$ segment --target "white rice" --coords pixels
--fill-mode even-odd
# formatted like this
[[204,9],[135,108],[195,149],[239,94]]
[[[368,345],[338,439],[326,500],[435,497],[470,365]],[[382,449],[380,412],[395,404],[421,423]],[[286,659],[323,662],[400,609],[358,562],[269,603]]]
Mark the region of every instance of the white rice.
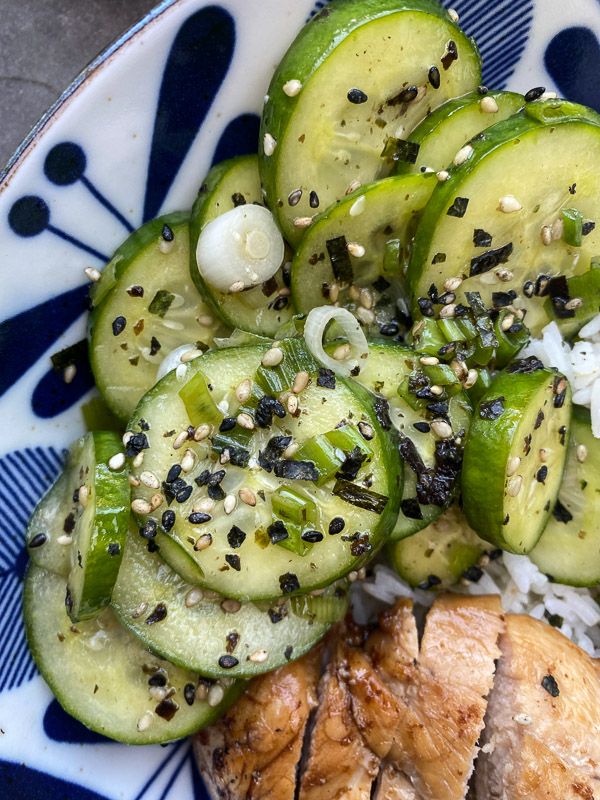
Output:
[[[526,613],[538,619],[547,621],[550,616],[561,632],[594,657],[600,657],[600,606],[597,601],[599,594],[597,589],[576,588],[551,582],[527,557],[503,552],[502,556],[486,565],[481,579],[476,582],[462,582],[452,590],[467,594],[500,594],[505,612],[511,613]],[[590,408],[593,435],[600,439],[600,313],[579,331],[580,340],[571,346],[563,340],[557,325],[554,321],[543,329],[541,339],[532,340],[521,353],[520,357],[536,355],[545,365],[559,369],[571,382],[574,403]],[[377,613],[400,597],[412,597],[418,607],[429,607],[435,599],[435,592],[412,589],[390,568],[383,564],[376,564],[372,578],[354,583],[352,589],[352,608],[355,619],[362,624],[373,621]]]

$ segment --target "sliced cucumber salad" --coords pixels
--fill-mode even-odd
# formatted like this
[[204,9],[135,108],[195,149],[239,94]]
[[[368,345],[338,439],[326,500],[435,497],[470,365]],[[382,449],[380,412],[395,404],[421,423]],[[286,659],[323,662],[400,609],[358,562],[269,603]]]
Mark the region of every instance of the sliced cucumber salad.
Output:
[[[390,565],[408,587],[437,591],[477,580],[502,551],[527,557],[554,581],[582,587],[600,584],[600,447],[593,422],[598,396],[568,360],[579,351],[587,367],[590,356],[576,338],[593,336],[600,307],[600,115],[537,87],[523,95],[481,86],[480,53],[457,24],[457,15],[433,0],[331,0],[301,31],[276,69],[265,99],[257,152],[223,161],[197,177],[198,195],[193,207],[149,221],[127,239],[102,271],[86,269],[90,280],[89,358],[105,410],[99,430],[88,412],[89,430],[72,445],[62,474],[38,503],[26,532],[25,620],[30,647],[40,671],[65,709],[89,727],[119,741],[141,744],[172,741],[208,725],[241,694],[246,681],[301,657],[347,614],[351,583],[365,579],[371,560]],[[562,339],[576,343],[570,355]]]

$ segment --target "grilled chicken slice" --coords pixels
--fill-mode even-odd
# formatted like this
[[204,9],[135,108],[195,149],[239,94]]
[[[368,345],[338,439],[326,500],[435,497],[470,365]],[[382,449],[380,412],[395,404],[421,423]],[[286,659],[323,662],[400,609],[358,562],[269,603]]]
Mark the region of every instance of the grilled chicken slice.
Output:
[[502,654],[488,705],[483,750],[478,759],[476,774],[477,798],[484,800],[600,800],[600,678],[596,663],[582,650],[555,629],[526,615],[507,615],[506,631],[500,640]]
[[388,761],[384,761],[379,774],[373,795],[372,800],[420,800],[421,796],[414,787],[410,779],[401,771]]
[[[380,621],[380,630],[366,645],[374,664],[380,665],[402,708],[385,769],[391,765],[410,779],[417,793],[414,797],[426,800],[461,800],[465,798],[486,710],[486,698],[492,687],[496,659],[500,656],[497,641],[505,623],[499,598],[446,595],[436,600],[428,615],[419,653],[415,664],[416,627],[406,601],[402,601]],[[386,780],[390,783],[394,773],[388,773]]]
[[332,657],[319,684],[319,707],[312,732],[309,756],[300,785],[299,800],[370,800],[372,783],[378,774],[380,759],[367,744],[363,737],[352,706],[352,698],[348,681],[363,682],[373,678],[371,665],[358,646],[364,642],[363,631],[350,623],[345,623],[333,647]]
[[323,646],[317,646],[302,658],[254,680],[234,707],[219,721],[196,736],[194,745],[197,762],[213,798],[226,800],[294,800],[297,770],[301,754],[304,733],[310,712],[316,705],[316,692],[323,650]]

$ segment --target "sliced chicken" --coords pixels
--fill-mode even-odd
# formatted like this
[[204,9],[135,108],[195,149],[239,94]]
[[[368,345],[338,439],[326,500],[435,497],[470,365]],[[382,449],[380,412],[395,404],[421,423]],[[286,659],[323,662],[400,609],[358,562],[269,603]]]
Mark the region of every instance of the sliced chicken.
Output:
[[378,774],[380,759],[366,743],[354,715],[348,681],[368,682],[371,677],[372,667],[358,646],[365,639],[354,625],[350,630],[345,626],[341,631],[334,646],[332,656],[319,685],[319,707],[312,732],[309,756],[305,771],[301,779],[299,800],[370,800],[372,783]]
[[[466,795],[486,709],[486,698],[492,687],[496,659],[501,655],[496,643],[505,623],[499,598],[446,595],[436,600],[427,617],[425,630],[416,662],[416,626],[408,603],[402,600],[392,611],[383,615],[379,631],[370,638],[366,648],[374,664],[378,666],[397,696],[401,709],[393,743],[384,768],[388,770],[389,765],[410,779],[417,793],[415,797],[425,800],[463,800]],[[388,773],[386,780],[389,784],[394,773]]]
[[194,746],[199,767],[213,797],[225,800],[294,800],[298,764],[301,756],[303,737],[310,712],[316,705],[316,692],[323,650],[323,646],[317,646],[301,659],[254,680],[234,707],[219,721],[196,736]]
[[382,765],[380,771],[372,798],[372,800],[420,800],[420,796],[411,781],[403,772],[399,770],[389,761],[385,761]]
[[596,663],[581,649],[549,625],[524,615],[507,615],[506,631],[499,641],[502,653],[488,706],[483,750],[478,759],[476,777],[477,798],[484,800],[600,800],[600,678]]

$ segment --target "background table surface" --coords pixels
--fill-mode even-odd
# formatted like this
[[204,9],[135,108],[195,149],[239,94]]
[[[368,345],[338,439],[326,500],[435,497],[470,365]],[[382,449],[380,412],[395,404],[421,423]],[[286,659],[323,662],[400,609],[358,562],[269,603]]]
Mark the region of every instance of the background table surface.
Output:
[[0,0],[0,166],[5,162],[38,119],[70,83],[80,70],[119,35],[141,18],[157,4],[159,0]]

